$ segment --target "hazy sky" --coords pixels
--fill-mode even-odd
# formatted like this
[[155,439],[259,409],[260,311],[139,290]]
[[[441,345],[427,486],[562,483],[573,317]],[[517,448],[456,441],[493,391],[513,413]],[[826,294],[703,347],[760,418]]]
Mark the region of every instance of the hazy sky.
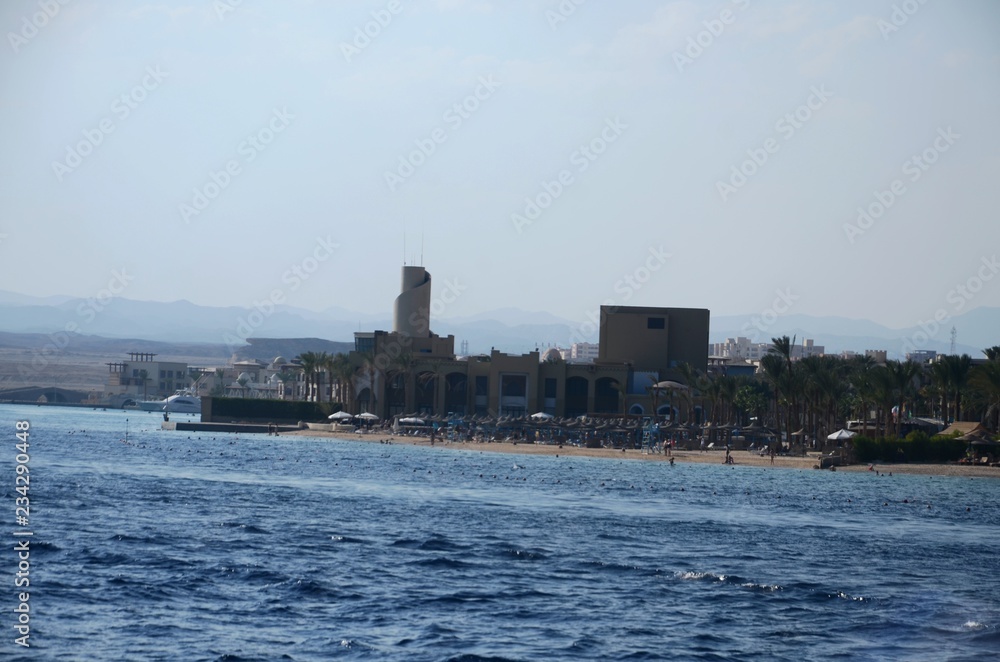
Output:
[[422,262],[433,274],[437,317],[459,317],[507,305],[580,320],[602,303],[705,307],[717,315],[788,309],[795,313],[866,317],[890,326],[910,326],[942,309],[1000,306],[998,195],[1000,168],[1000,3],[989,1],[684,2],[535,0],[113,2],[14,0],[0,4],[2,111],[0,126],[0,288],[35,295],[93,296],[113,283],[125,298],[245,306],[270,298],[314,310],[336,305],[364,312],[390,312],[403,261]]

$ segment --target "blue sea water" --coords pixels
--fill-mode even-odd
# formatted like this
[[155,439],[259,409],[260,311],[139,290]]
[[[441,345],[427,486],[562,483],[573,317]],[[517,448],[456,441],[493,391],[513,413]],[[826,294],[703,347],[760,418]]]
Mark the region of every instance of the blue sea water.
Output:
[[[341,440],[160,431],[157,414],[46,407],[1,406],[0,461],[4,548],[0,657],[8,659],[115,660],[656,660],[995,659],[1000,647],[1000,480],[808,471],[581,458],[524,456]],[[29,650],[15,645],[14,510],[15,420],[30,420],[31,569]],[[129,444],[121,442],[129,418]]]

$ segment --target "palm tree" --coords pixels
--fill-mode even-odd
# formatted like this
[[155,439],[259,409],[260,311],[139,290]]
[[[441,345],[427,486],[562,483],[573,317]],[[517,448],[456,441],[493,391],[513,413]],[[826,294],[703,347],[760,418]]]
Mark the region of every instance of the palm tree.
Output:
[[949,413],[951,386],[951,377],[949,365],[945,360],[945,356],[940,358],[942,359],[931,364],[930,374],[931,382],[940,396],[941,419],[946,423],[950,420]]
[[878,365],[871,370],[872,385],[872,394],[873,400],[876,405],[876,425],[882,425],[883,434],[887,435],[891,427],[891,410],[896,400],[895,393],[895,381],[887,365]]
[[301,366],[305,376],[305,400],[310,401],[312,394],[312,387],[314,382],[313,378],[318,368],[318,355],[314,352],[310,351],[303,353],[296,357]]
[[717,379],[719,390],[719,401],[724,414],[722,423],[726,424],[730,424],[734,422],[732,416],[732,408],[739,385],[736,379],[731,376],[725,375]]
[[722,387],[721,382],[722,376],[709,374],[705,376],[701,383],[700,388],[701,392],[707,397],[710,404],[711,412],[709,421],[714,425],[718,423],[718,412],[722,395]]
[[772,387],[774,394],[774,410],[776,433],[779,440],[781,439],[780,403],[782,398],[782,389],[786,387],[787,364],[780,354],[776,353],[768,353],[762,357],[760,365],[762,371],[765,379]]
[[954,414],[956,421],[961,420],[962,412],[962,395],[968,383],[970,371],[972,366],[971,358],[967,353],[960,356],[950,355],[944,356],[944,361],[947,365],[950,385],[953,390]]
[[[798,416],[798,400],[802,385],[801,379],[797,379],[797,371],[793,369],[792,354],[792,348],[795,343],[795,337],[790,338],[786,335],[779,337],[772,338],[772,345],[768,352],[781,357],[784,361],[787,373],[784,379],[784,393],[786,401],[786,409],[787,431],[790,435],[793,426],[793,422]],[[777,438],[781,440],[780,429]]]
[[214,372],[215,378],[215,383],[210,391],[210,395],[216,397],[220,397],[225,395],[225,385],[224,381],[225,375],[225,368],[216,368]]
[[988,361],[1000,361],[1000,345],[996,345],[982,350],[987,357]]
[[147,385],[149,381],[149,372],[145,369],[141,369],[138,373],[138,377],[142,383],[143,391],[143,400],[147,400]]
[[331,357],[328,367],[331,376],[331,380],[335,380],[337,384],[338,394],[338,398],[345,410],[350,408],[349,403],[353,402],[352,385],[352,378],[355,372],[354,366],[350,363],[349,356],[343,353],[339,353]]
[[862,435],[867,436],[867,429],[870,407],[875,398],[872,372],[876,366],[874,359],[868,355],[855,357],[849,367],[849,381],[854,391],[860,406],[860,417],[862,421]]
[[688,390],[682,392],[682,395],[687,402],[688,408],[686,422],[691,424],[693,417],[694,399],[699,375],[699,371],[687,362],[683,362],[677,365],[676,370],[678,374],[682,379]]
[[986,363],[975,367],[969,379],[970,385],[979,391],[985,400],[987,405],[983,418],[988,419],[995,416],[994,431],[1000,431],[1000,354],[996,358],[992,358]]
[[[315,354],[315,374],[316,378],[315,383],[316,390],[315,401],[319,403],[322,399],[324,378],[327,376],[327,371],[329,363],[332,358],[329,353],[324,351]],[[332,403],[332,384],[331,386],[330,400]]]
[[895,399],[897,412],[896,417],[895,435],[900,438],[903,414],[907,402],[912,399],[916,391],[914,383],[921,371],[920,366],[912,361],[903,362],[890,360],[886,365]]
[[656,376],[649,376],[650,384],[646,388],[647,393],[650,395],[652,408],[652,419],[655,424],[658,420],[658,414],[659,398],[662,390],[655,385],[658,383]]

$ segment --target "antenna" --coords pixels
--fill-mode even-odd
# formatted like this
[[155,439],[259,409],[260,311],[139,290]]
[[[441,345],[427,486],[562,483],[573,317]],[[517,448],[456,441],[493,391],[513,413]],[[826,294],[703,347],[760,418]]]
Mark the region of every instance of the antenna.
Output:
[[404,231],[403,236],[403,265],[406,266],[406,236]]
[[423,258],[423,256],[424,236],[422,232],[421,237],[421,246],[420,259],[420,263],[419,267],[424,265]]
[[950,353],[954,356],[956,353],[956,345],[957,331],[955,327],[956,326],[952,326],[950,334]]

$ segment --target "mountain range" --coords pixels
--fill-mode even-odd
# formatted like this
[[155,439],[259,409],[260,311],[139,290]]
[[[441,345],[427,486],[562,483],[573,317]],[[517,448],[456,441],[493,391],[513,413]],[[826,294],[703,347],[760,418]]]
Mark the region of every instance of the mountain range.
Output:
[[[53,334],[62,331],[113,338],[173,342],[223,344],[234,352],[246,347],[245,338],[312,338],[353,344],[353,332],[392,328],[390,315],[374,315],[333,307],[320,311],[284,306],[261,310],[233,307],[202,306],[184,300],[165,303],[116,298],[106,302],[62,296],[37,297],[0,290],[0,332]],[[981,357],[983,348],[1000,344],[1000,308],[981,307],[947,319],[935,329],[933,323],[896,330],[868,320],[788,314],[763,322],[758,315],[712,316],[709,342],[723,342],[726,338],[742,336],[757,342],[769,342],[772,336],[793,335],[799,343],[806,337],[825,347],[827,354],[848,350],[885,349],[891,357],[900,358],[906,349],[928,349],[942,353],[950,351],[952,326],[957,332],[955,351]],[[487,353],[492,348],[509,352],[522,352],[553,346],[567,347],[575,338],[596,342],[598,333],[582,334],[589,326],[547,313],[505,308],[466,317],[432,320],[432,330],[439,335],[455,335],[457,352],[467,340],[469,353]]]

